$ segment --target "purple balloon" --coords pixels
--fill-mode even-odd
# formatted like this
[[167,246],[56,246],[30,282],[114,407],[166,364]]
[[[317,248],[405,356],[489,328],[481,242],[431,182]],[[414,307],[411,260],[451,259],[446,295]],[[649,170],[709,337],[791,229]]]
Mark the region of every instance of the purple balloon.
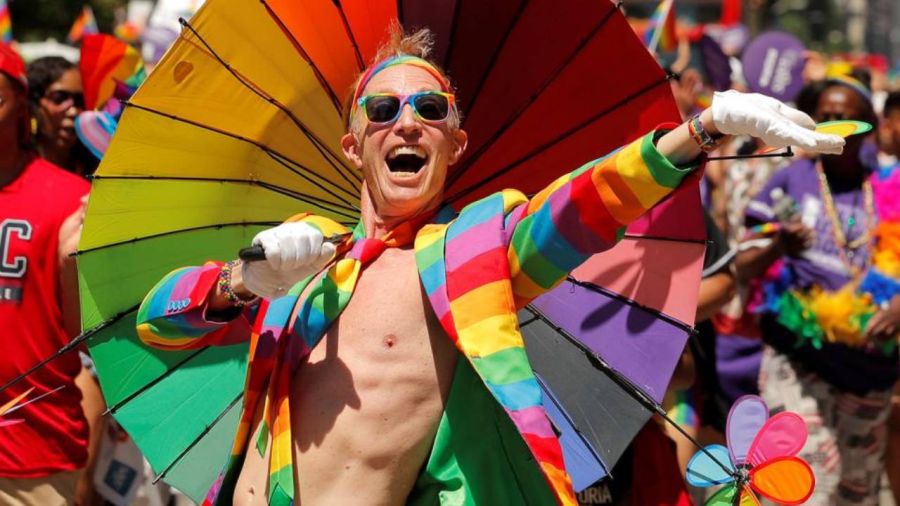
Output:
[[742,60],[744,75],[749,87],[753,91],[767,95],[783,101],[789,101],[795,98],[797,94],[803,86],[802,74],[805,62],[804,56],[805,48],[802,42],[790,34],[774,31],[763,34],[754,39],[745,50]]

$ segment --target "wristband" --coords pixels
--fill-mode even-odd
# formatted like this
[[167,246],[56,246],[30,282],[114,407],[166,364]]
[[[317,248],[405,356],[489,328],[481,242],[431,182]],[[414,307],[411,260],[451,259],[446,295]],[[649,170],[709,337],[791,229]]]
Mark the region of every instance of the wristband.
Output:
[[240,262],[236,260],[225,263],[222,267],[219,274],[217,283],[220,290],[226,300],[236,307],[242,307],[258,298],[256,295],[249,298],[243,298],[236,293],[233,288],[231,283],[232,279],[232,273],[234,266]]
[[713,138],[704,127],[698,113],[692,117],[688,122],[688,127],[690,135],[704,153],[708,153],[714,150],[718,147],[721,140],[724,136]]

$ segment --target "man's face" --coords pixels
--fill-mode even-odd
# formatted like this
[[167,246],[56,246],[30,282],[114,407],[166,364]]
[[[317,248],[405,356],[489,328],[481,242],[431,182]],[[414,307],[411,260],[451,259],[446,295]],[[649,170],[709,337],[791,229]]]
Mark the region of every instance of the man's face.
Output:
[[21,134],[20,129],[24,124],[22,118],[25,113],[25,97],[23,92],[13,84],[6,74],[0,73],[0,149],[9,149],[20,144]]
[[[362,170],[368,193],[377,214],[384,218],[399,218],[410,217],[439,205],[443,196],[443,189],[449,166],[458,161],[466,146],[466,134],[458,128],[451,129],[446,122],[426,122],[417,117],[410,104],[404,104],[399,117],[393,123],[377,124],[367,121],[364,110],[358,110],[351,124],[351,132],[342,137],[342,146],[347,157]],[[387,68],[374,76],[363,91],[362,96],[378,93],[405,95],[422,91],[441,91],[440,83],[424,69],[402,64]]]

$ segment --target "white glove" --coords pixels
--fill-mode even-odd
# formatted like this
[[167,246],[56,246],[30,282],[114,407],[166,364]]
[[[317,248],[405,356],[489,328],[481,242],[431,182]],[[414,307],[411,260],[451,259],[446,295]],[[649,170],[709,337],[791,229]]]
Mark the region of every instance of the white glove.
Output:
[[806,114],[790,107],[773,98],[758,94],[745,94],[732,90],[724,92],[715,92],[711,107],[714,126],[722,133],[729,135],[748,135],[762,139],[769,147],[782,148],[791,145],[802,147],[810,151],[828,154],[840,154],[845,143],[844,139],[837,135],[823,134],[815,132],[815,122]]
[[245,287],[255,294],[267,298],[276,298],[285,295],[295,284],[309,276],[317,273],[328,264],[335,252],[335,245],[325,241],[320,231],[310,225],[300,222],[290,222],[262,231],[253,238],[252,245],[262,246],[266,255],[266,261],[244,262],[242,266],[242,277]]

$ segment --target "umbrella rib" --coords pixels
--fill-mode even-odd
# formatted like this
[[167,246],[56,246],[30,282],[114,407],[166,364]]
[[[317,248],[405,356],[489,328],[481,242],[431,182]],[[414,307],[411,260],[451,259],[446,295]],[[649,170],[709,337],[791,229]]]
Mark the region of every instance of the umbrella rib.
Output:
[[349,218],[355,218],[354,214],[347,213],[358,213],[358,209],[342,206],[336,203],[330,202],[263,181],[231,178],[212,178],[167,176],[107,176],[94,174],[91,179],[95,181],[106,180],[135,180],[189,182],[204,182],[238,184],[245,184],[251,186],[256,186],[305,202],[327,208],[333,212],[344,215]]
[[[537,147],[521,157],[502,168],[492,173],[487,177],[459,191],[447,200],[451,202],[457,200],[472,191],[524,163],[571,135],[582,129],[625,104],[652,90],[656,87],[668,82],[670,75],[651,83],[596,114],[547,142]],[[472,164],[467,164],[465,168],[461,169],[457,174],[464,172]]]
[[529,310],[554,330],[565,338],[584,353],[594,366],[606,373],[608,377],[616,383],[635,400],[651,411],[660,416],[677,430],[719,466],[729,475],[736,476],[736,472],[728,468],[676,422],[667,413],[657,402],[626,376],[614,368],[600,355],[592,350],[551,320],[538,309],[529,304]]
[[667,237],[651,235],[630,234],[626,233],[623,237],[624,239],[639,240],[652,240],[673,242],[708,245],[709,241],[705,240],[691,239]]
[[0,393],[13,386],[29,375],[44,367],[45,365],[59,357],[75,349],[81,344],[95,335],[100,331],[114,324],[129,314],[138,310],[139,305],[134,306],[121,312],[102,322],[96,326],[83,332],[74,338],[68,343],[55,352],[51,356],[44,359],[17,376],[0,387]]
[[243,397],[243,392],[240,392],[226,407],[210,424],[205,427],[203,431],[175,457],[175,459],[166,466],[152,481],[153,485],[157,483],[166,476],[169,471],[187,455],[212,429]]
[[176,370],[208,349],[208,347],[203,347],[190,354],[182,360],[178,362],[157,377],[125,397],[112,406],[108,407],[103,413],[103,415],[113,414],[126,404],[142,393],[148,390],[170,375]]
[[[526,7],[528,0],[522,0],[520,5],[513,19],[502,38],[498,44],[486,67],[484,72],[470,95],[472,98],[467,107],[469,111],[473,110],[480,96],[481,90],[486,82],[492,71],[499,56],[509,37],[512,33]],[[451,178],[451,181],[456,179]],[[464,117],[464,124],[466,119]]]
[[300,55],[309,65],[321,86],[328,94],[336,111],[341,114],[341,101],[324,76],[296,38],[270,6],[266,0],[260,0],[272,19],[279,27]]
[[[581,439],[585,446],[600,464],[607,476],[612,477],[612,470],[608,468],[606,463],[584,436],[582,432],[563,407],[561,402],[557,399],[551,399],[551,401],[558,405],[560,414],[564,417],[570,426],[573,427],[579,439]],[[535,379],[546,391],[551,392],[552,391],[543,379],[537,374],[535,374]],[[539,320],[539,317],[535,315],[534,320]]]
[[458,27],[460,17],[461,5],[462,0],[454,2],[453,13],[449,33],[447,47],[443,62],[441,64],[441,68],[445,69],[449,68],[449,64],[456,41],[456,31]]
[[707,157],[707,161],[726,160],[746,159],[761,158],[773,158],[780,157],[789,158],[795,155],[789,145],[785,151],[776,153],[755,154]]
[[110,248],[158,238],[176,234],[211,229],[217,229],[240,226],[254,226],[259,225],[278,226],[281,222],[261,222],[244,222],[228,223],[200,226],[167,231],[161,233],[138,237],[131,239],[80,250],[71,254],[74,256],[82,256],[86,254]]
[[193,33],[217,62],[221,65],[239,82],[249,90],[278,109],[288,117],[291,121],[319,152],[322,156],[336,171],[345,181],[352,185],[359,184],[361,179],[355,177],[354,173],[340,162],[339,157],[330,150],[291,110],[273,97],[264,92],[250,80],[242,76],[215,51],[210,45],[193,27],[187,20],[180,19],[181,24]]
[[[595,37],[617,10],[613,5],[609,4],[610,10],[597,25],[560,64],[557,68],[553,70],[544,82],[515,113],[510,116],[503,125],[496,130],[492,136],[485,141],[449,179],[447,185],[448,187],[460,178],[519,117],[535,102],[552,83]],[[626,100],[612,106],[615,108],[628,100]],[[485,74],[485,82],[490,73]]]
[[577,279],[569,275],[566,280],[574,284],[597,292],[624,303],[630,306],[638,308],[688,333],[695,333],[694,327],[676,318],[654,308],[645,305],[629,297],[599,285]]
[[341,4],[341,0],[332,0],[339,13],[344,30],[350,41],[354,51],[358,67],[361,71],[365,67],[359,46],[352,31],[346,14]]
[[[358,209],[350,202],[345,199],[338,196],[332,191],[326,188],[322,185],[310,179],[309,177],[302,174],[297,170],[290,166],[290,163],[296,163],[280,155],[270,151],[266,150],[264,152],[277,163],[306,180],[347,205],[350,209],[358,212]],[[340,206],[346,209],[348,207]],[[304,170],[309,170],[304,168]]]
[[[352,205],[349,201],[327,188],[322,183],[312,180],[313,176],[325,183],[345,193],[355,199],[358,196],[328,180],[307,167],[264,145],[260,142],[201,123],[131,102],[125,102],[126,106],[161,116],[171,120],[180,122],[211,132],[253,145],[270,156],[290,171],[344,203],[348,205]],[[297,167],[296,171],[290,165]]]

